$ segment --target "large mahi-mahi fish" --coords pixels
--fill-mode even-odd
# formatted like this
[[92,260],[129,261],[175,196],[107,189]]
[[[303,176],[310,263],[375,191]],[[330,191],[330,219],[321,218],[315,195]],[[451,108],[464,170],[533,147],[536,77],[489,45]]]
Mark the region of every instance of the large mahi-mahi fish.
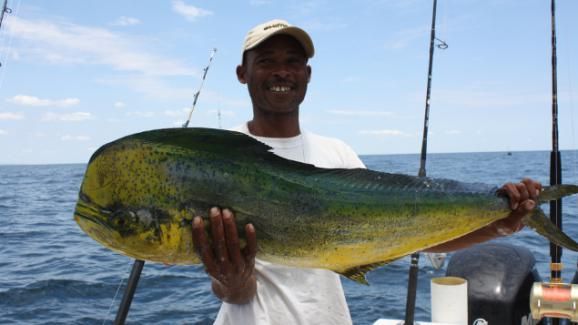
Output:
[[[96,151],[90,159],[80,191],[74,218],[87,234],[106,247],[134,258],[170,264],[200,264],[192,243],[191,221],[195,215],[206,215],[210,207],[217,205],[234,210],[240,235],[245,224],[253,223],[258,237],[258,258],[272,262],[299,267],[326,268],[360,281],[364,272],[373,267],[462,236],[507,216],[510,212],[507,199],[496,194],[497,187],[440,179],[424,178],[359,169],[325,169],[283,159],[270,152],[268,146],[244,134],[223,130],[198,128],[180,128],[148,131],[128,136],[105,145]],[[578,251],[578,244],[557,229],[537,207],[534,213],[525,217],[524,223],[557,244]],[[572,184],[545,188],[539,197],[543,202],[578,192],[578,187]]]

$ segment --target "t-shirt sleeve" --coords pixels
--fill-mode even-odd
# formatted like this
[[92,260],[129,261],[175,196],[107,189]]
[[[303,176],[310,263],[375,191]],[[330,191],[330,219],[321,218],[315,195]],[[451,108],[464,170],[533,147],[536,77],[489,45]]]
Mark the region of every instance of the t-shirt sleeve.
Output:
[[343,142],[339,141],[340,142],[342,147],[341,150],[342,159],[344,166],[341,168],[366,168],[366,167],[359,157],[351,147]]

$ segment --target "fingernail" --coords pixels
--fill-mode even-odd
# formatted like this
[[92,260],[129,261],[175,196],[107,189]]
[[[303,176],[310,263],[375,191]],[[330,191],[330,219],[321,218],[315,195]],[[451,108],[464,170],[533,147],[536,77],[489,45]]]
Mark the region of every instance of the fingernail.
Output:
[[518,202],[514,202],[513,206],[512,204],[512,209],[515,210],[519,207],[519,206]]
[[536,189],[536,197],[539,197],[541,192],[539,189]]
[[220,209],[217,207],[213,207],[213,209],[212,207],[210,211],[211,215],[212,216],[218,216],[220,213]]

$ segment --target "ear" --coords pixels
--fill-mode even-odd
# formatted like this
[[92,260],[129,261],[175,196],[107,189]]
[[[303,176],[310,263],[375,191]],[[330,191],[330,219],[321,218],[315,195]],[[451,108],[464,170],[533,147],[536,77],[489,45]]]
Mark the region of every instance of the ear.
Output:
[[307,65],[307,74],[308,72],[307,82],[309,83],[311,78],[312,70],[312,69],[310,65]]
[[245,84],[247,83],[246,76],[245,78],[246,70],[245,66],[241,65],[239,65],[236,67],[236,71],[237,79],[238,79],[240,83]]

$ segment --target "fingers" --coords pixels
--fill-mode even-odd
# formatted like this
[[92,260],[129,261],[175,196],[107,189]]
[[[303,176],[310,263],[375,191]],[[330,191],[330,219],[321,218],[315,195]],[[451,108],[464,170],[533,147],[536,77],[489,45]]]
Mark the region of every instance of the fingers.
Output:
[[256,235],[254,227],[250,224],[246,225],[245,229],[247,234],[247,243],[242,250],[234,216],[231,210],[227,209],[221,209],[214,207],[209,211],[209,217],[211,225],[210,235],[210,239],[205,230],[204,223],[201,217],[195,217],[193,221],[193,242],[195,249],[205,266],[207,273],[212,277],[225,285],[235,285],[245,281],[249,276],[253,274],[256,251]]
[[501,192],[505,193],[508,197],[510,206],[512,210],[508,217],[497,221],[493,225],[498,235],[503,236],[509,235],[518,231],[524,227],[522,219],[536,207],[542,187],[540,183],[528,178],[524,178],[520,183],[507,183],[501,188]]
[[247,241],[244,253],[247,258],[249,258],[254,259],[256,255],[257,249],[256,236],[256,232],[254,227],[252,224],[248,224],[245,226],[246,240]]
[[[516,210],[522,205],[521,209],[527,212],[531,211],[535,206],[535,205],[538,200],[542,187],[540,183],[528,178],[524,178],[520,183],[507,183],[502,187],[501,191],[505,193],[509,197],[510,207],[512,210]],[[532,203],[528,203],[529,200],[534,202]]]
[[223,223],[221,211],[219,208],[213,207],[210,211],[211,228],[213,244],[213,248],[216,260],[221,263],[225,263],[229,261],[228,253],[226,243],[225,233]]
[[215,262],[214,263],[213,251],[207,238],[204,227],[204,223],[201,217],[196,216],[193,221],[193,243],[196,251],[204,265],[206,270],[208,274],[217,274],[217,268]]
[[243,251],[245,262],[246,263],[245,268],[246,271],[252,271],[254,269],[256,253],[257,253],[257,249],[256,232],[254,227],[252,224],[248,224],[245,226],[246,240],[246,245]]
[[522,182],[525,186],[528,192],[529,196],[529,198],[536,202],[537,202],[540,194],[542,190],[542,186],[541,183],[528,178],[526,178],[522,180]]
[[236,226],[233,215],[231,211],[225,208],[222,213],[222,218],[227,240],[227,248],[229,256],[230,261],[233,267],[238,271],[243,271],[245,264],[241,257],[240,243],[239,240]]
[[502,189],[505,193],[509,199],[510,208],[515,211],[518,207],[518,203],[520,200],[520,193],[517,188],[515,184],[511,183],[506,183],[502,188]]

